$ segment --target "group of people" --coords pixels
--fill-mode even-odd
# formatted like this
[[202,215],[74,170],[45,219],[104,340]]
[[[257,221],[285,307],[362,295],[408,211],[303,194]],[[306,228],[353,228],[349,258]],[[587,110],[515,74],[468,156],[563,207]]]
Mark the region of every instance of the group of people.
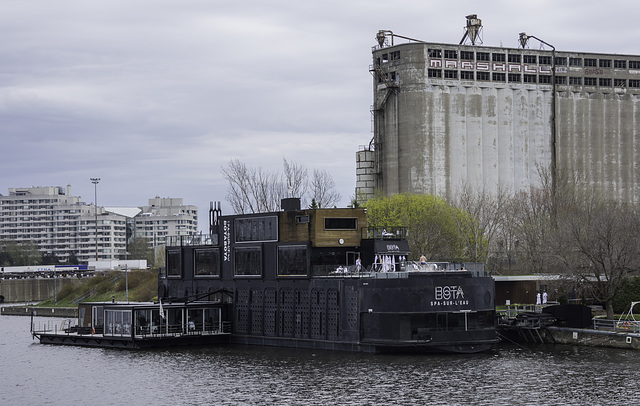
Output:
[[536,305],[547,304],[548,296],[548,295],[546,291],[545,290],[542,294],[542,296],[540,292],[537,293],[536,300]]

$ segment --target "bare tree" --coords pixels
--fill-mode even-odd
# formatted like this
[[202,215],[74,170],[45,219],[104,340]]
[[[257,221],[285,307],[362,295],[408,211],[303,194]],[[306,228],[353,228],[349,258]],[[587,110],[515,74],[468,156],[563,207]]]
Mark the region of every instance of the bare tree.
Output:
[[[309,194],[308,170],[301,164],[296,162],[290,162],[283,158],[283,174],[266,171],[262,167],[250,168],[237,159],[230,160],[227,165],[222,167],[223,176],[228,181],[228,188],[227,199],[236,213],[252,213],[276,211],[280,209],[281,199],[287,197],[298,197],[303,201]],[[339,202],[340,196],[335,189],[335,183],[326,170],[314,170],[314,178],[311,184],[312,196],[321,207],[331,207]]]
[[532,188],[529,193],[523,192],[517,193],[511,201],[509,211],[512,217],[508,220],[515,238],[519,267],[520,272],[541,273],[548,271],[549,265],[549,240],[553,227],[550,196],[548,190]]
[[295,162],[290,163],[283,157],[283,172],[286,185],[286,197],[302,197],[306,196],[308,187],[308,171],[302,164]]
[[254,168],[249,168],[242,162],[237,159],[234,159],[228,162],[226,166],[222,168],[223,175],[229,184],[228,188],[227,199],[236,213],[252,213],[277,210],[280,204],[280,199],[283,194],[284,189],[279,175],[265,171],[262,167]]
[[559,218],[558,237],[555,241],[556,253],[565,269],[573,273],[578,281],[588,286],[595,299],[606,304],[607,318],[613,319],[613,300],[620,287],[630,272],[640,269],[640,220],[637,208],[610,201],[604,201],[591,195],[581,206],[574,206],[571,210],[564,211]]
[[329,208],[335,206],[341,198],[341,195],[336,191],[335,182],[329,173],[324,169],[320,170],[316,169],[313,172],[313,177],[311,181],[311,200],[315,201],[318,208]]
[[235,213],[242,213],[255,212],[257,208],[253,204],[251,189],[252,176],[246,165],[237,159],[233,159],[228,162],[226,166],[222,168],[223,175],[228,183],[228,187],[227,200],[231,205]]
[[[502,225],[502,215],[507,199],[507,193],[500,188],[495,195],[482,189],[475,190],[469,185],[464,185],[454,202],[455,207],[456,206],[470,216],[456,216],[461,231],[465,231],[462,235],[466,236],[467,244],[467,257],[472,258],[477,262],[486,260],[489,255],[489,251],[494,245],[495,239]],[[483,238],[486,243],[482,244]]]

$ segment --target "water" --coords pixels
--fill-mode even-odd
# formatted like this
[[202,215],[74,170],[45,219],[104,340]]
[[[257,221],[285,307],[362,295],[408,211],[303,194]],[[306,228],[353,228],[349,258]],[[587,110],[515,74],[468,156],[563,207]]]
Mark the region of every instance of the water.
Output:
[[0,316],[0,405],[209,405],[265,405],[270,404],[311,405],[339,404],[344,405],[410,404],[439,405],[574,405],[637,404],[640,400],[640,353],[628,350],[562,346],[540,346],[530,349],[513,346],[504,346],[487,353],[472,355],[375,355],[352,353],[236,346],[163,350],[135,351],[42,345],[30,338],[28,317]]

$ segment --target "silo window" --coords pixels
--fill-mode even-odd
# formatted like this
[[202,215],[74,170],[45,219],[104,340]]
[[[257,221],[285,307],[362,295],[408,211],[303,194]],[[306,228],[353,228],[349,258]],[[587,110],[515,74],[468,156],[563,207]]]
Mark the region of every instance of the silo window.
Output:
[[599,61],[599,67],[602,68],[611,68],[611,60],[601,59]]
[[627,66],[626,60],[615,60],[614,63],[614,68],[625,69],[626,69],[626,64]]
[[428,77],[437,78],[441,78],[442,76],[442,70],[438,69],[428,69]]
[[580,58],[570,58],[569,61],[569,65],[572,66],[582,66],[582,59]]

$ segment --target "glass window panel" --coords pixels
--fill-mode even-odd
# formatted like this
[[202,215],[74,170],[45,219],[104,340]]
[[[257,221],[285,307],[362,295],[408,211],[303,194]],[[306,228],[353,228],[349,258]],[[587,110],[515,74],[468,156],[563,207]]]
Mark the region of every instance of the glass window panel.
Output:
[[278,249],[278,275],[283,276],[299,275],[306,276],[307,274],[307,246],[280,246]]
[[194,254],[195,258],[194,260],[195,264],[195,276],[220,276],[220,250],[217,248],[196,249]]
[[235,241],[238,242],[263,241],[277,241],[277,216],[270,216],[268,217],[261,217],[239,218],[235,219],[234,225],[235,229]]
[[357,218],[325,218],[325,230],[357,230]]
[[235,262],[234,275],[239,276],[259,276],[262,274],[261,251],[260,247],[248,247],[246,248],[235,248],[234,252],[235,258]]
[[181,254],[180,250],[167,250],[167,276],[181,276]]

